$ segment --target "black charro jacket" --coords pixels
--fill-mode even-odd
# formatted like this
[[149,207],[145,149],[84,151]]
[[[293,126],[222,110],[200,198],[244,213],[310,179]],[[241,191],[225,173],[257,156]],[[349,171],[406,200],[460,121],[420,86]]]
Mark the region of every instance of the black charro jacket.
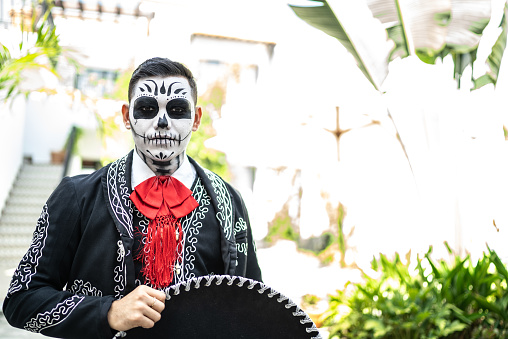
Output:
[[[13,326],[59,338],[112,338],[116,332],[111,330],[107,321],[107,314],[113,301],[126,295],[136,287],[133,254],[133,205],[129,198],[131,192],[130,175],[133,151],[127,155],[91,174],[64,178],[45,204],[37,224],[31,245],[15,272],[3,305],[3,312],[9,323]],[[221,253],[225,270],[219,274],[237,275],[261,281],[261,272],[258,265],[248,215],[240,194],[218,176],[200,166],[190,158],[199,178],[210,199],[214,214],[221,233]]]

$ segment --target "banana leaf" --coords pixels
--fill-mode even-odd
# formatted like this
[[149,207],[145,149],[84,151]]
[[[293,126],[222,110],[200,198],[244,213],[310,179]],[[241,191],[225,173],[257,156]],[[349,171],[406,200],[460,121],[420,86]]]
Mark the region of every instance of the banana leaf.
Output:
[[310,25],[339,40],[339,41],[355,59],[358,66],[362,72],[374,87],[379,90],[388,73],[388,64],[391,53],[394,48],[394,44],[388,40],[387,34],[379,22],[373,18],[365,3],[360,1],[348,2],[337,0],[316,0],[306,2],[305,6],[295,5],[289,5],[296,15]]
[[449,53],[451,54],[454,62],[454,77],[456,80],[460,89],[460,79],[466,67],[470,65],[472,66],[476,60],[478,46],[484,30],[490,21],[491,11],[491,0],[452,0],[452,15],[447,34],[446,41],[447,45],[441,56],[442,58]]
[[477,49],[484,29],[490,21],[491,13],[491,0],[451,0],[452,7],[451,20],[448,26],[446,41],[447,47],[457,53],[461,53],[465,54]]
[[[373,16],[381,22],[389,37],[395,46],[388,54],[388,62],[398,57],[405,57],[414,53],[424,62],[434,64],[437,58],[452,54],[454,62],[454,76],[458,82],[465,68],[476,60],[476,51],[483,32],[490,19],[491,4],[490,0],[415,0],[411,1],[389,0],[364,0]],[[364,17],[355,17],[356,13],[351,3],[346,6],[344,1],[323,1],[316,0],[308,2],[315,5],[306,7],[290,6],[299,17],[311,25],[338,39],[356,59],[358,65],[366,77],[379,90],[379,82],[373,74],[382,74],[386,57],[385,50],[377,50],[372,46],[365,46],[373,43],[370,30],[365,24],[369,20]],[[496,81],[500,62],[496,54],[488,59],[492,71],[477,81],[482,85]],[[360,25],[345,24],[348,18],[354,18]],[[377,57],[380,60],[371,60]],[[384,75],[378,78],[384,79]],[[363,51],[359,50],[362,45]]]
[[478,89],[488,84],[492,84],[495,86],[497,82],[503,56],[504,52],[506,48],[508,27],[507,21],[508,7],[508,3],[506,3],[504,8],[504,12],[500,26],[502,29],[500,34],[497,40],[492,49],[492,51],[487,60],[487,67],[488,69],[486,73],[480,77],[474,80],[474,89]]
[[429,63],[433,63],[446,44],[447,28],[451,15],[451,4],[450,0],[416,0],[403,2],[398,0],[366,0],[368,5],[374,16],[382,22],[390,37],[396,43],[396,49],[391,59],[398,57],[404,57],[416,53],[421,60]]

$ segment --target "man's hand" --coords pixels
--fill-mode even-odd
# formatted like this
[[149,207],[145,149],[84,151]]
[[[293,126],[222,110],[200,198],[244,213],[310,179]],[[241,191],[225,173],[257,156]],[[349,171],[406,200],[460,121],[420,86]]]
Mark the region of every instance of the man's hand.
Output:
[[108,322],[111,328],[118,331],[126,331],[135,327],[152,328],[156,322],[160,320],[162,311],[165,307],[165,301],[166,297],[165,293],[141,284],[130,293],[121,299],[113,302],[108,313]]

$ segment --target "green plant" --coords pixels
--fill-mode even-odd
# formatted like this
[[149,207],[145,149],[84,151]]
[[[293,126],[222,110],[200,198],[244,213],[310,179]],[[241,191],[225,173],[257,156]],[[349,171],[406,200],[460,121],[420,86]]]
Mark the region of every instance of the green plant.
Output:
[[19,50],[15,51],[8,48],[4,43],[0,43],[0,91],[6,91],[3,100],[5,101],[20,94],[28,95],[28,92],[24,91],[19,87],[24,78],[23,71],[29,69],[46,69],[56,75],[56,67],[58,58],[62,53],[62,49],[54,25],[50,24],[48,18],[50,14],[51,8],[48,8],[40,17],[36,4],[32,3],[32,14],[29,28],[24,23],[24,17],[21,18],[21,40],[18,46]]
[[263,239],[269,243],[273,243],[277,240],[282,239],[298,242],[299,237],[299,233],[297,232],[292,224],[290,216],[286,214],[278,214],[270,224],[269,227],[268,234]]
[[[508,273],[505,266],[494,251],[490,249],[474,264],[470,256],[463,258],[456,256],[450,265],[444,260],[432,261],[431,250],[421,259],[417,256],[416,265],[412,266],[409,253],[404,264],[397,253],[392,261],[382,254],[372,261],[372,269],[380,276],[370,276],[364,273],[364,282],[351,285],[330,298],[325,324],[330,326],[330,338],[443,338],[452,339],[483,338],[500,338],[508,335],[507,316],[508,295],[507,286]],[[349,311],[341,312],[345,305]]]

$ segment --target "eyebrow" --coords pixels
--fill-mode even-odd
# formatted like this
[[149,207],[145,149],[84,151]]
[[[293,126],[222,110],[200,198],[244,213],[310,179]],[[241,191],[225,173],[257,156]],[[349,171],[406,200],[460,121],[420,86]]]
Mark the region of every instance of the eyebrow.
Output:
[[[157,84],[154,80],[150,79],[147,79],[143,84],[146,88],[146,90],[150,93],[152,93],[152,88],[148,82],[152,82],[153,83],[155,87],[153,90],[153,95],[158,96],[160,91],[160,94],[166,94],[167,92],[167,96],[170,96],[172,92],[172,87],[176,84],[182,84],[181,82],[177,81],[174,82],[169,85],[166,91],[166,87],[164,85],[164,81],[162,82],[160,90],[159,89]],[[176,88],[178,89],[174,90],[174,94],[183,96],[187,94],[184,87],[181,88]],[[138,87],[141,92],[145,92],[145,89],[141,86]],[[184,91],[186,92],[181,92]]]

